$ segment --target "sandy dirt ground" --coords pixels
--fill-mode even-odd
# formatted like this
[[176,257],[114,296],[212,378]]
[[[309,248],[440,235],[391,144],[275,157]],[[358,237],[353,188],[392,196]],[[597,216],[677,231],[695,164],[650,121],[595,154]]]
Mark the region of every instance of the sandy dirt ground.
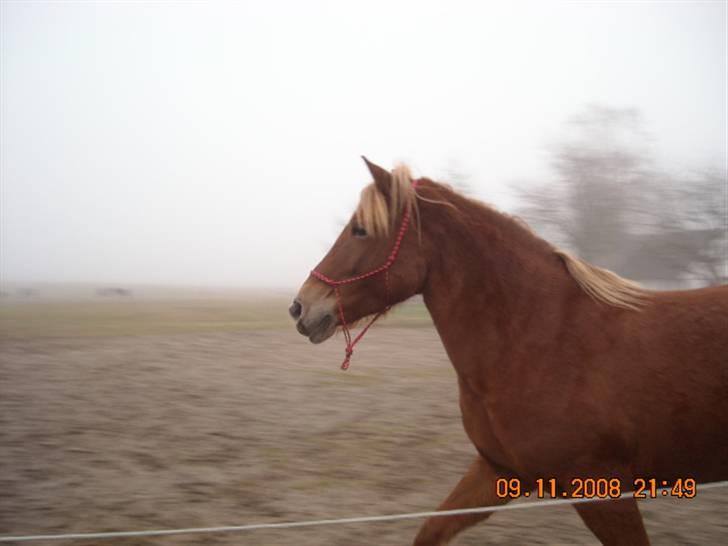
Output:
[[[3,339],[0,344],[0,531],[2,535],[195,527],[386,514],[434,509],[460,477],[475,454],[461,427],[455,378],[433,328],[374,328],[361,346],[348,373],[337,370],[343,351],[341,338],[314,347],[290,329],[196,334],[40,339]],[[215,535],[75,542],[98,545],[405,545],[411,543],[421,520]],[[694,500],[658,499],[641,503],[648,531],[655,545],[728,543],[728,489],[699,492]],[[456,545],[597,544],[571,507],[557,507],[503,512],[461,535]]]

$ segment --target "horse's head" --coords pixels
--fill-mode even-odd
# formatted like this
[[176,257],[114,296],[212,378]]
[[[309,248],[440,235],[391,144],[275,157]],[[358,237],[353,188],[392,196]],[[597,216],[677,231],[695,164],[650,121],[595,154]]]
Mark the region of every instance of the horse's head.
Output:
[[375,181],[362,191],[359,206],[329,251],[302,286],[289,311],[297,323],[297,330],[315,343],[320,343],[332,336],[338,326],[343,328],[349,345],[347,325],[370,315],[375,315],[421,291],[425,276],[425,264],[418,241],[417,211],[415,189],[407,168],[403,166],[395,168],[392,173],[364,159]]

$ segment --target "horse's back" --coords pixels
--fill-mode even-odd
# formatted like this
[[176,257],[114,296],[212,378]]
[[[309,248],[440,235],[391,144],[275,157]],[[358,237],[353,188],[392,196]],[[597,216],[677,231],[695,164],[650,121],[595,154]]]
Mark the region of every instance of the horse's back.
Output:
[[691,290],[655,292],[643,311],[645,324],[649,331],[657,334],[664,345],[665,350],[675,355],[683,355],[693,360],[702,360],[707,359],[728,367],[728,284]]
[[650,291],[650,293],[657,302],[661,301],[679,304],[688,304],[713,302],[720,306],[724,309],[728,309],[728,284],[727,284],[692,289],[678,290]]
[[640,351],[642,362],[633,363],[642,370],[641,385],[652,385],[643,407],[648,428],[654,435],[655,448],[661,451],[655,457],[658,467],[654,470],[670,473],[670,468],[690,470],[699,480],[728,479],[728,285],[691,290],[658,292],[653,293],[652,300],[636,319],[641,330],[635,332],[635,338],[645,350]]

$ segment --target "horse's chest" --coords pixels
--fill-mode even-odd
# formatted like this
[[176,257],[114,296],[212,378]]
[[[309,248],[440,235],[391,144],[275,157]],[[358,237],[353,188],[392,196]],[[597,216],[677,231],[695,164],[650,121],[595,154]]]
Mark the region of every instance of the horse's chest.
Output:
[[463,423],[466,433],[479,452],[493,462],[501,466],[513,469],[515,463],[512,459],[497,432],[497,424],[490,412],[484,399],[476,395],[466,386],[461,383],[460,388],[460,405]]

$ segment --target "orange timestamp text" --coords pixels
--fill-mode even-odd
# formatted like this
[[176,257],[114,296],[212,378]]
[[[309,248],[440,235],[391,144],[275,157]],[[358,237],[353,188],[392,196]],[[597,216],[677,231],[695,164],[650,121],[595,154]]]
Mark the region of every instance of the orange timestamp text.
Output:
[[500,478],[496,480],[496,495],[500,498],[512,499],[531,496],[541,499],[567,498],[574,499],[616,499],[631,493],[633,498],[638,499],[665,497],[683,498],[690,499],[695,497],[697,492],[696,481],[692,478],[679,478],[673,481],[661,480],[654,478],[635,478],[632,482],[632,486],[625,488],[622,479],[601,477],[595,478],[577,478],[571,479],[565,486],[554,478],[539,478],[534,481],[535,487],[525,484],[518,478]]

